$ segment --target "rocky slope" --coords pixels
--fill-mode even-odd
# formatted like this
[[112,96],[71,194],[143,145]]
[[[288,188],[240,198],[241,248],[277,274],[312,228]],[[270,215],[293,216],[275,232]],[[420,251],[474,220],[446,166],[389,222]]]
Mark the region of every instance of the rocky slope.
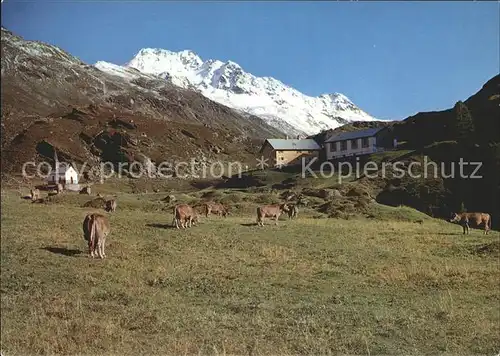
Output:
[[160,78],[140,72],[134,69],[110,66],[101,70],[85,63],[55,46],[35,41],[27,41],[2,28],[1,41],[2,129],[1,133],[2,161],[2,174],[20,172],[21,163],[31,160],[51,159],[53,150],[57,149],[60,159],[71,159],[77,162],[98,162],[102,160],[129,161],[138,156],[147,156],[154,161],[205,157],[212,160],[251,160],[265,136],[282,137],[282,133],[255,116],[239,114],[232,109],[214,102],[197,92],[178,87]]
[[238,64],[231,61],[224,62],[212,59],[204,61],[192,51],[173,52],[162,49],[145,48],[138,52],[132,60],[122,67],[104,62],[99,62],[95,64],[97,68],[126,77],[130,75],[129,69],[136,69],[141,72],[164,78],[181,87],[195,89],[210,99],[236,109],[261,117],[272,126],[290,135],[305,134],[314,134],[324,130],[334,128],[351,121],[371,121],[375,119],[359,108],[341,93],[325,94],[318,97],[310,97],[271,77],[257,77],[243,70]]

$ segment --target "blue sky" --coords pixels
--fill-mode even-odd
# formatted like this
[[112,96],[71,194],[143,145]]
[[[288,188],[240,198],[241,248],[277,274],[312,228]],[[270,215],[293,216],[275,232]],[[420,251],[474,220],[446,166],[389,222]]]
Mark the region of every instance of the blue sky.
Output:
[[127,63],[142,47],[154,47],[175,50],[191,49],[203,59],[232,60],[254,75],[274,77],[308,95],[337,92],[343,93],[364,110],[380,119],[402,119],[417,112],[445,109],[475,93],[488,80],[499,73],[499,28],[500,6],[497,2],[239,2],[218,2],[78,1],[45,1],[27,2],[5,0],[2,4],[2,26],[28,39],[44,41],[58,46],[90,64],[102,60],[120,64]]

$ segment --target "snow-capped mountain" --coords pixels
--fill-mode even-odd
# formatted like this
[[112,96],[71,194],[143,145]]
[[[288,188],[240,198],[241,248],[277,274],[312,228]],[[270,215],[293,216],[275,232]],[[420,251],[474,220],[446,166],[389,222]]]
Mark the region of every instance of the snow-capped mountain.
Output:
[[204,61],[192,51],[186,50],[177,52],[161,49],[146,48],[139,51],[135,57],[121,69],[117,66],[102,62],[95,63],[99,69],[122,76],[131,74],[130,70],[135,69],[143,73],[162,77],[183,88],[189,88],[197,90],[210,99],[232,108],[258,116],[262,118],[271,125],[290,135],[305,134],[315,134],[325,129],[335,128],[349,121],[371,121],[375,119],[352,103],[347,97],[340,93],[326,94],[316,97],[308,96],[274,78],[268,77],[257,77],[244,71],[238,64],[231,61],[224,62],[212,59]]

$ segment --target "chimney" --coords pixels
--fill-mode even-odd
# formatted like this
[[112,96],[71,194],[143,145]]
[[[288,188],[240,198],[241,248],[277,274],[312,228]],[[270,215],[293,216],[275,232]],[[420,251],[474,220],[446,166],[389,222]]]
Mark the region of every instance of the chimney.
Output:
[[290,139],[289,138],[288,134],[287,136],[286,134],[286,140]]

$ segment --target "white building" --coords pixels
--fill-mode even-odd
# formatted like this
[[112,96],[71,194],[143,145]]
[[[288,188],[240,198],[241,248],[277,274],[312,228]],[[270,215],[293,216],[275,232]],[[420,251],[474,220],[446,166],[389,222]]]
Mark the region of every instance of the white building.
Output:
[[385,127],[383,128],[374,128],[345,132],[336,133],[329,137],[325,142],[325,147],[326,159],[329,160],[375,153],[375,152],[382,151],[396,147],[397,143],[396,139],[392,138],[388,129]]
[[58,162],[55,168],[52,168],[50,173],[46,179],[48,184],[53,184],[60,183],[64,185],[68,184],[77,185],[79,180],[78,174],[76,170],[69,164],[62,162]]

